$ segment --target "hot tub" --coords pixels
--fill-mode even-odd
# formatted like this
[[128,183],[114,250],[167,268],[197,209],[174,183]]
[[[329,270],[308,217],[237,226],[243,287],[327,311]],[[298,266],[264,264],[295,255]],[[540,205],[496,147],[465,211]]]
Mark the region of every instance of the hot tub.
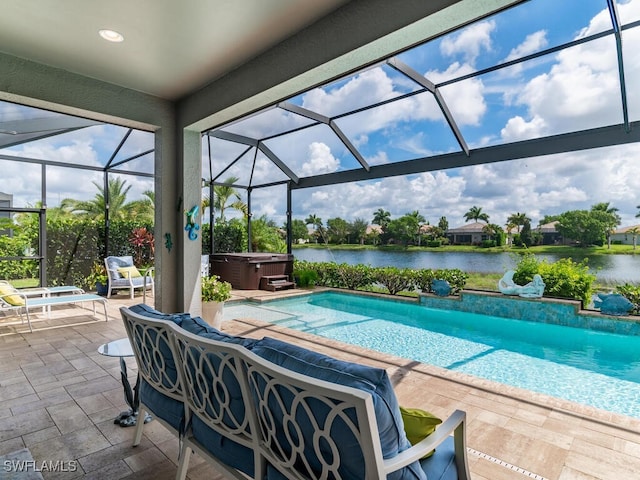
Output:
[[260,281],[261,277],[283,275],[287,275],[291,278],[293,271],[293,254],[269,253],[217,253],[210,256],[210,260],[212,273],[219,276],[222,280],[230,282],[235,289],[250,290],[258,290],[260,287]]

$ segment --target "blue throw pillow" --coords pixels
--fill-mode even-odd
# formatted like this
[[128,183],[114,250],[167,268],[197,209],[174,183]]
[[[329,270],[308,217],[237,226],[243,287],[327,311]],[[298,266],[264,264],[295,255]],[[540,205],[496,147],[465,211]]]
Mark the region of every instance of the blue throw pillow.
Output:
[[[370,393],[373,400],[383,457],[390,458],[407,449],[411,446],[405,435],[399,407],[395,393],[385,370],[340,360],[271,338],[265,337],[254,344],[252,352],[265,359],[290,370],[326,381],[356,388]],[[349,477],[362,475],[363,458],[361,454],[356,455],[354,451],[349,451],[348,438],[352,435],[344,424],[337,436],[346,440],[337,447],[343,450],[341,454],[341,467],[343,474]],[[417,461],[404,468],[389,475],[387,479],[400,480],[425,479],[425,475]],[[300,429],[309,428],[306,420],[300,419]],[[285,446],[288,442],[283,436],[279,439]],[[275,429],[281,433],[284,429],[280,427]],[[313,448],[312,442],[308,442],[311,451]],[[316,455],[309,450],[311,456]],[[275,405],[270,405],[275,408],[280,408]]]

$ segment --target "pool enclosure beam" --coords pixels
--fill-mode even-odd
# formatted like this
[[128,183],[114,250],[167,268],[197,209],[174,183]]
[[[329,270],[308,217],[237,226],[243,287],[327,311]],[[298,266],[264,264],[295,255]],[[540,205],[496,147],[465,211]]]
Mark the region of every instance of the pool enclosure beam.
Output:
[[540,138],[470,150],[468,157],[463,151],[395,163],[373,166],[369,172],[361,170],[351,170],[310,177],[301,178],[299,183],[291,186],[292,189],[298,189],[325,186],[336,184],[360,181],[441,170],[527,158],[533,158],[541,156],[640,142],[640,122],[631,122],[629,132],[622,124]]

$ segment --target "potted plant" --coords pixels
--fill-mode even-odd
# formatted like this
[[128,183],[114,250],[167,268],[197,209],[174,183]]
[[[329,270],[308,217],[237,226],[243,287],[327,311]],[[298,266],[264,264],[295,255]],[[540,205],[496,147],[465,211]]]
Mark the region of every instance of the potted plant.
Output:
[[103,296],[107,295],[108,291],[108,277],[106,269],[104,265],[105,264],[95,261],[86,280],[89,287],[95,286],[96,293]]
[[232,286],[229,282],[222,281],[219,276],[214,275],[207,277],[202,277],[201,293],[202,305],[202,315],[205,320],[215,328],[220,329],[222,323],[224,302],[230,298]]

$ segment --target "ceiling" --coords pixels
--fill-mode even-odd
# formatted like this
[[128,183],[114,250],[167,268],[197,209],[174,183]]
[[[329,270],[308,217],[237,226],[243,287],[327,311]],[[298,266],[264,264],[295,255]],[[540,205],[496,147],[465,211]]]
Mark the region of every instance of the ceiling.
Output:
[[[0,51],[12,55],[169,100],[178,100],[270,48],[343,5],[349,0],[135,0],[88,1],[84,0],[5,0],[0,17]],[[109,43],[98,35],[99,29],[111,29],[120,32],[125,38],[123,43]]]

